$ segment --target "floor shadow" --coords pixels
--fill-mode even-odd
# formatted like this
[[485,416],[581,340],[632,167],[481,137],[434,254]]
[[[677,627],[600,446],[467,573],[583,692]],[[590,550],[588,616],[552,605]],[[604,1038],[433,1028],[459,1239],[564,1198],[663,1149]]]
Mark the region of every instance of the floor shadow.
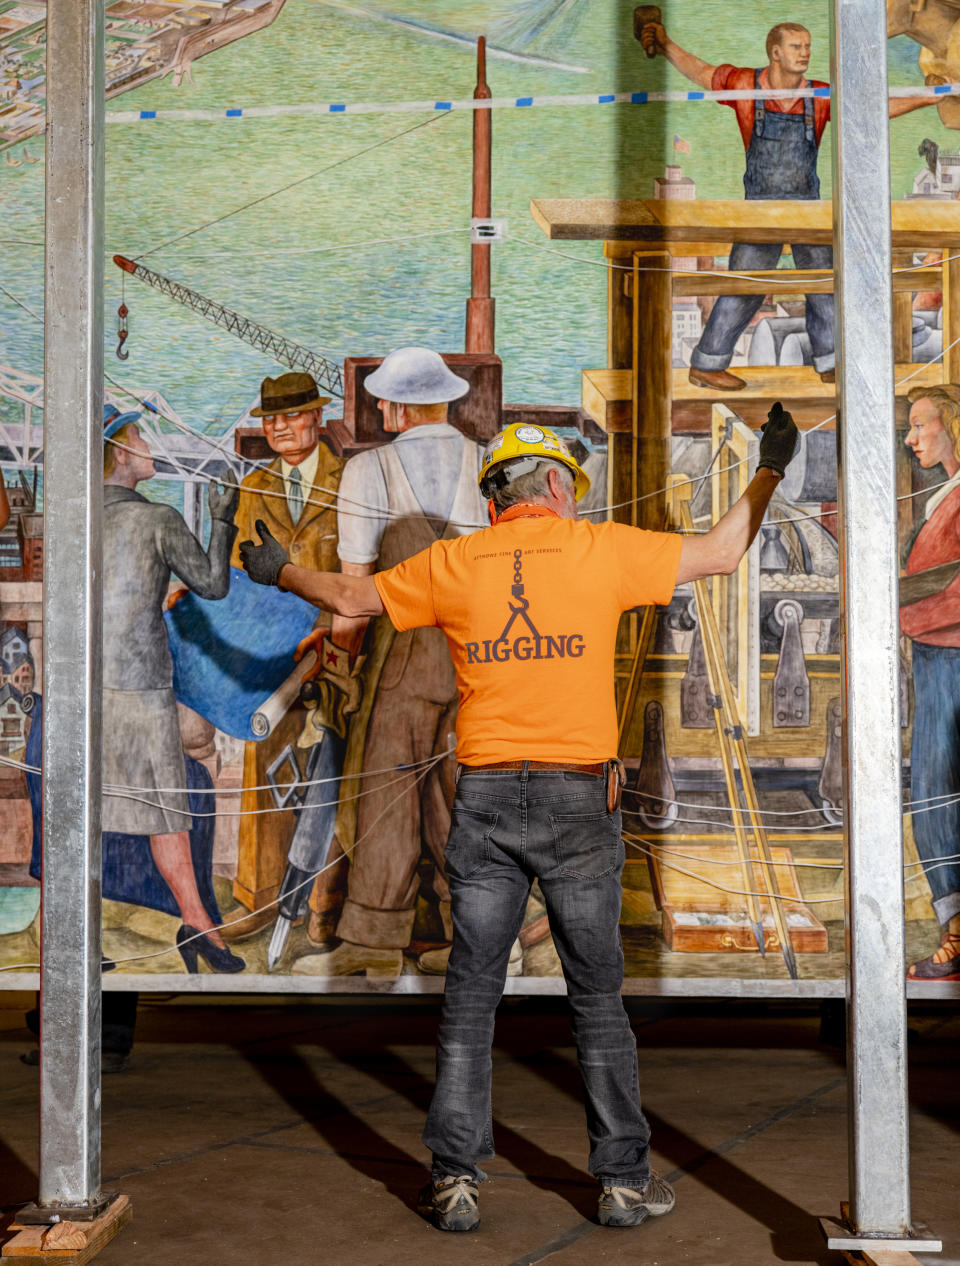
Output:
[[[290,1046],[277,1043],[269,1054],[253,1055],[242,1047],[235,1048],[282,1101],[316,1132],[331,1150],[365,1176],[377,1182],[405,1205],[414,1206],[417,1191],[424,1181],[423,1167],[407,1152],[397,1147],[371,1126],[360,1113],[375,1108],[375,1102],[367,1101],[362,1105],[351,1105],[327,1089],[307,1058]],[[389,1080],[385,1082],[392,1095],[398,1093],[399,1088],[390,1084]]]
[[[364,1118],[381,1100],[347,1103],[325,1087],[310,1062],[290,1045],[275,1041],[268,1052],[254,1053],[238,1045],[236,1049],[283,1101],[309,1125],[329,1147],[360,1172],[378,1182],[404,1203],[412,1206],[420,1186],[425,1182],[430,1155],[411,1156],[382,1137]],[[498,1156],[516,1168],[534,1186],[563,1196],[580,1215],[591,1216],[595,1207],[594,1179],[494,1117],[494,1137]],[[354,1041],[344,1042],[344,1031],[335,1034],[315,1033],[313,1040],[329,1052],[378,1081],[387,1092],[383,1102],[394,1096],[404,1099],[426,1118],[434,1083],[388,1046],[378,1046],[373,1054],[357,1048]],[[417,1038],[418,1044],[432,1044],[435,1037],[432,1024]],[[298,1041],[310,1040],[301,1034]]]
[[37,1172],[28,1165],[0,1139],[0,1175],[2,1175],[2,1188],[0,1188],[0,1230],[5,1229],[15,1212],[25,1204],[36,1199],[39,1181]]
[[761,1225],[765,1225],[771,1232],[771,1248],[780,1261],[815,1262],[819,1266],[833,1266],[837,1254],[827,1250],[815,1216],[766,1184],[746,1172],[717,1150],[704,1148],[699,1141],[652,1112],[647,1112],[657,1152],[672,1161],[676,1168],[664,1176],[674,1183],[695,1172],[699,1181]]
[[[814,1215],[746,1172],[723,1155],[724,1150],[731,1149],[764,1129],[764,1122],[715,1149],[705,1148],[699,1140],[674,1126],[644,1105],[644,1111],[650,1124],[654,1148],[659,1155],[669,1159],[676,1168],[663,1176],[675,1183],[694,1173],[703,1184],[757,1222],[771,1230],[771,1247],[779,1260],[810,1262],[830,1266],[836,1255],[827,1251]],[[553,1052],[529,1052],[516,1057],[517,1061],[578,1102],[582,1102],[581,1082],[575,1062]],[[768,1122],[772,1126],[782,1115],[774,1113]],[[827,1088],[839,1087],[843,1080],[827,1083]]]
[[[527,1136],[513,1129],[493,1115],[493,1134],[497,1155],[512,1165],[526,1180],[542,1190],[563,1196],[577,1212],[586,1217],[595,1213],[596,1189],[594,1178],[539,1146]],[[412,1105],[426,1114],[433,1091],[433,1083],[420,1075],[401,1057],[389,1050],[382,1050],[367,1070],[395,1092],[403,1095]]]

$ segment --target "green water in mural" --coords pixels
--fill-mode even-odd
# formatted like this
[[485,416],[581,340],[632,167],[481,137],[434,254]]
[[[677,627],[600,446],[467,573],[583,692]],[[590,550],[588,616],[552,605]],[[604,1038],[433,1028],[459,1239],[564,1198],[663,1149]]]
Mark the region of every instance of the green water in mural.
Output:
[[0,935],[7,935],[23,931],[35,920],[40,907],[40,887],[0,887]]
[[[333,356],[376,354],[407,342],[460,351],[469,272],[469,234],[416,237],[436,230],[463,229],[470,217],[471,114],[447,114],[379,148],[369,148],[422,121],[411,115],[140,123],[108,126],[106,239],[109,255],[150,253],[145,263],[279,332]],[[578,403],[581,368],[605,363],[606,272],[598,243],[569,243],[562,248],[586,263],[553,254],[528,211],[531,197],[649,197],[679,134],[692,150],[679,158],[702,198],[742,197],[743,151],[732,110],[707,102],[497,111],[494,117],[494,213],[508,218],[511,240],[493,248],[498,350],[505,363],[505,399],[516,402]],[[463,97],[473,92],[473,51],[393,23],[358,16],[315,0],[289,0],[274,25],[193,65],[193,80],[175,88],[169,78],[113,100],[111,110],[233,107],[337,100],[351,102]],[[106,263],[107,373],[131,389],[159,388],[189,424],[213,433],[224,430],[250,402],[262,375],[278,371],[272,361],[137,281],[127,279],[131,358],[124,365],[113,356],[121,274]],[[689,88],[662,59],[648,60],[632,36],[633,0],[580,0],[522,51],[589,69],[586,75],[491,58],[487,75],[495,96]],[[662,5],[671,36],[712,63],[764,64],[763,41],[768,26],[786,17],[807,23],[815,41],[811,76],[828,78],[827,5],[763,0],[739,8],[713,0]],[[42,241],[43,165],[0,166],[0,266],[3,287],[38,313],[42,311],[42,250],[22,243]],[[393,13],[468,35],[481,33],[516,15],[516,3],[394,0]],[[893,123],[893,197],[908,193],[921,162],[915,149],[925,135],[952,149],[958,141],[928,109]],[[41,325],[0,293],[3,363],[36,373],[42,372]],[[321,168],[324,174],[159,251],[158,245]],[[916,45],[902,38],[888,45],[892,83],[917,83]],[[830,195],[830,128],[819,159],[823,194]]]

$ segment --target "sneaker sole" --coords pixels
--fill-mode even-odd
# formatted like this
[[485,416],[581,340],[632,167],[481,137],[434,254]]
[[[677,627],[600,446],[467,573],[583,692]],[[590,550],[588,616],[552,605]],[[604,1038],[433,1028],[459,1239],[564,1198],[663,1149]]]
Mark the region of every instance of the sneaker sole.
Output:
[[603,1212],[599,1213],[598,1218],[600,1225],[617,1228],[626,1228],[640,1225],[651,1217],[650,1210],[642,1209],[634,1212],[612,1213],[606,1217]]
[[476,1214],[469,1211],[447,1215],[438,1214],[431,1206],[426,1208],[420,1207],[419,1212],[430,1224],[441,1231],[458,1233],[471,1231],[480,1225],[480,1217]]
[[619,1211],[611,1208],[608,1215],[602,1208],[598,1211],[598,1220],[601,1225],[615,1227],[628,1227],[640,1225],[651,1217],[659,1217],[668,1214],[675,1207],[675,1201],[668,1206],[645,1206],[633,1211]]

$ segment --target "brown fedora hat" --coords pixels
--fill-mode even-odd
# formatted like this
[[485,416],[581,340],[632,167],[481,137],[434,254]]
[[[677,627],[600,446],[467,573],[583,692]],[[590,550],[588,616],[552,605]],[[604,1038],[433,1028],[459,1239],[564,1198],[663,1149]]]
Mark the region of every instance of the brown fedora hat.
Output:
[[295,414],[319,408],[330,402],[331,398],[319,396],[317,386],[312,376],[305,373],[290,372],[275,379],[269,378],[264,379],[261,385],[261,406],[250,410],[251,416],[260,417],[282,414]]

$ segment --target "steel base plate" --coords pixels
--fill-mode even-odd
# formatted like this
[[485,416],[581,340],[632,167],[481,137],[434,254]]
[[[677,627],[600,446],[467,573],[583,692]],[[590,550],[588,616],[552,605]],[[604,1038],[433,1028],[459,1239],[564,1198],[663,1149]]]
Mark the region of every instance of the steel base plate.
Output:
[[25,1206],[17,1213],[15,1221],[23,1226],[44,1225],[53,1225],[63,1221],[80,1222],[88,1222],[96,1220],[117,1197],[117,1192],[100,1192],[89,1204],[81,1206],[56,1205],[42,1206],[32,1203]]
[[846,1224],[831,1218],[819,1218],[819,1225],[830,1250],[853,1252],[874,1249],[913,1253],[919,1252],[937,1253],[942,1251],[942,1242],[929,1236],[921,1237],[912,1227],[907,1237],[861,1234],[853,1232]]

